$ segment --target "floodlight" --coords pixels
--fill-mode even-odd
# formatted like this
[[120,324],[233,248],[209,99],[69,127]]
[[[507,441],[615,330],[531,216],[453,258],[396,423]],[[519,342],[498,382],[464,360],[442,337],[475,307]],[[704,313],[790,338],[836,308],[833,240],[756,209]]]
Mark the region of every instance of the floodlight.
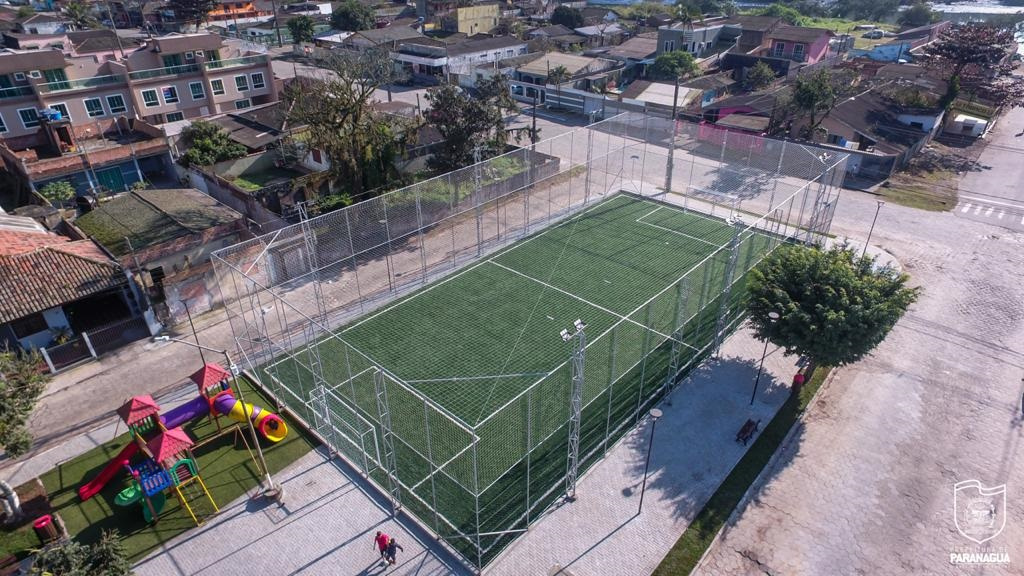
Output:
[[577,319],[574,323],[574,327],[575,327],[577,331],[579,331],[583,330],[586,326],[582,321],[581,319]]
[[569,334],[568,330],[564,329],[562,329],[560,333],[561,338],[562,337],[563,341],[568,341],[571,339],[571,335]]
[[170,341],[170,337],[168,336],[165,335],[161,336],[154,336],[152,339],[153,342],[166,342]]

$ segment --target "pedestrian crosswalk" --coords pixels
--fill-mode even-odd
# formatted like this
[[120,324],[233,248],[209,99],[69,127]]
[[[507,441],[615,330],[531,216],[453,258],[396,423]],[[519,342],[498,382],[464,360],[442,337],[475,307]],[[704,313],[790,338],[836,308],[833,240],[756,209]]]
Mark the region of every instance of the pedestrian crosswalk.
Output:
[[962,196],[954,209],[954,213],[964,216],[990,218],[998,224],[1014,225],[1024,226],[1024,204],[1014,204],[992,200]]

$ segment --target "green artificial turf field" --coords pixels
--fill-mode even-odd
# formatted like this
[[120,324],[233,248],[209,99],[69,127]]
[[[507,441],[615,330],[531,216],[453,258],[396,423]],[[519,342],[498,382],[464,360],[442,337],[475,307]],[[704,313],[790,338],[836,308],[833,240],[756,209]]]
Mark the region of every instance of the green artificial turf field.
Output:
[[[754,230],[740,232],[736,254],[728,248],[739,227],[673,206],[619,194],[348,325],[317,345],[315,357],[302,349],[265,367],[282,400],[385,488],[388,449],[381,428],[374,374],[381,368],[402,504],[441,535],[471,535],[521,529],[559,495],[566,471],[571,374],[568,362],[572,349],[558,334],[579,318],[586,323],[587,346],[580,445],[580,469],[597,462],[606,447],[625,432],[664,391],[674,348],[680,367],[694,367],[709,351],[715,332],[741,315],[743,274],[778,240]],[[481,555],[473,535],[448,540],[474,563],[486,563],[515,535],[497,534],[480,538]],[[323,370],[326,394],[317,389],[311,368],[318,361]],[[731,290],[726,290],[730,261],[735,265]]]

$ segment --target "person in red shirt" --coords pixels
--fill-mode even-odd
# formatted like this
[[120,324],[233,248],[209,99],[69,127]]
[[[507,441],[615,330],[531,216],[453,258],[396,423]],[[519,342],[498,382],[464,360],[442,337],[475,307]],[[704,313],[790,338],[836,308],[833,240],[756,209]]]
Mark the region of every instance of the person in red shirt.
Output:
[[374,540],[374,544],[379,551],[382,565],[387,563],[387,558],[386,556],[389,543],[391,539],[387,534],[377,531]]

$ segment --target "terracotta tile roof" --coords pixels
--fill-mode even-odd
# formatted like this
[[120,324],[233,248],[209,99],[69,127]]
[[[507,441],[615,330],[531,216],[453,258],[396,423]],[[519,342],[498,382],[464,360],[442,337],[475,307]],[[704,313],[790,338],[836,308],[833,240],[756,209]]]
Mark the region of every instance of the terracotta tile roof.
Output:
[[57,236],[50,235],[51,245],[39,247],[22,253],[0,255],[0,323],[12,321],[20,318],[125,285],[127,280],[120,266],[105,257],[91,240],[52,243]]
[[160,407],[150,395],[140,395],[132,398],[118,409],[116,412],[126,424],[131,425],[149,416],[159,413]]
[[0,256],[6,256],[19,254],[32,251],[39,248],[58,243],[65,242],[70,242],[70,239],[47,232],[0,230]]

